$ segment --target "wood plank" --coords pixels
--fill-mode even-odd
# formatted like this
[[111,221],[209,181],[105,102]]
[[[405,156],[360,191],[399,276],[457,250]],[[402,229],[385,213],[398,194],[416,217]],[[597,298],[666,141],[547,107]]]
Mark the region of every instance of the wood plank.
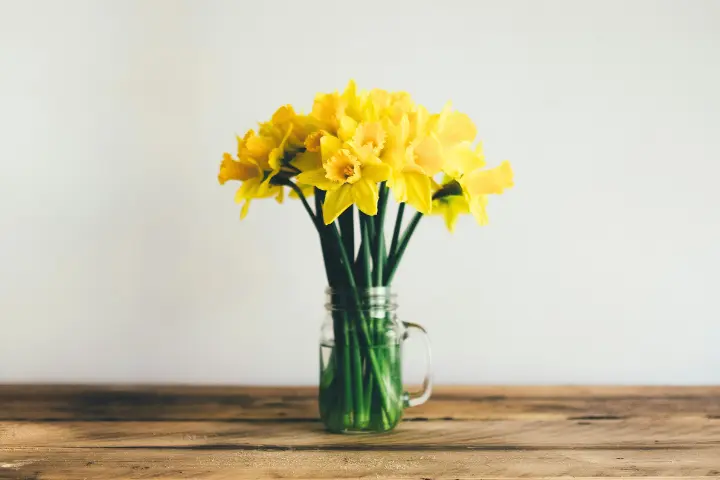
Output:
[[274,450],[309,449],[340,450],[416,451],[497,450],[542,450],[580,448],[595,450],[606,449],[674,449],[710,447],[720,447],[720,420],[684,418],[663,420],[641,418],[625,420],[570,421],[566,420],[541,421],[531,420],[405,422],[392,432],[380,435],[336,435],[325,432],[320,422],[151,422],[0,422],[0,444],[4,447],[41,447],[164,448],[189,447],[245,450],[263,448]]
[[660,477],[719,476],[718,463],[720,448],[698,450],[654,451],[604,450],[492,451],[386,452],[382,454],[368,451],[218,451],[163,449],[138,450],[128,449],[52,449],[41,451],[18,450],[0,453],[0,478],[70,479],[83,478],[103,479],[110,478],[194,478],[217,479],[254,478],[359,478],[390,479],[520,477],[536,478],[565,476],[582,477],[621,477],[654,476]]
[[[0,420],[189,420],[222,420],[231,421],[317,419],[316,389],[312,387],[250,387],[116,386],[36,386],[0,385]],[[720,418],[720,387],[439,387],[428,404],[405,411],[407,419],[428,419],[481,420],[486,419],[575,419],[581,421],[587,419],[684,416],[706,418]]]
[[573,476],[587,478],[653,477],[660,478],[720,478],[720,387],[441,387],[428,405],[412,410],[396,431],[381,435],[332,435],[324,432],[317,418],[314,388],[216,387],[146,387],[0,386],[0,478],[70,479],[75,478],[384,478],[549,478]]

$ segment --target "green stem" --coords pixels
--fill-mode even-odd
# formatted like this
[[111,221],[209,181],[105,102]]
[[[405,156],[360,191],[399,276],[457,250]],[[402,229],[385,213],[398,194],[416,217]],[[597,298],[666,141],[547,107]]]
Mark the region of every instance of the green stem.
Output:
[[383,269],[385,261],[384,226],[388,194],[388,190],[384,181],[380,186],[379,201],[375,229],[376,243],[375,258],[373,274],[374,286],[379,286],[383,285]]
[[396,253],[402,225],[403,216],[405,209],[406,203],[400,203],[398,207],[394,228],[391,244],[389,252],[389,258],[388,263],[391,263]]
[[339,217],[338,221],[343,242],[345,249],[352,256],[355,250],[354,241],[354,208],[351,204]]
[[[325,191],[316,189],[315,196],[316,214],[311,216],[319,233],[330,287],[347,286],[352,293],[354,305],[353,314],[334,312],[335,347],[337,368],[343,371],[342,378],[344,397],[345,426],[354,425],[363,429],[370,420],[373,396],[379,400],[382,420],[387,428],[394,414],[390,401],[384,363],[385,359],[377,355],[373,347],[377,332],[375,327],[370,331],[364,308],[359,296],[358,286],[353,273],[353,265],[350,261],[346,247],[346,243],[334,223],[326,226],[321,222]],[[369,235],[373,226],[371,218],[365,218],[363,257],[368,258],[365,267],[369,271],[370,241]],[[288,185],[295,190],[305,206],[308,213],[313,214],[299,187]],[[369,383],[363,386],[363,356],[368,373],[366,377]],[[355,315],[355,328],[351,330],[351,321],[348,315]],[[377,384],[377,391],[371,386]],[[366,278],[370,279],[367,271]]]
[[377,357],[374,351],[371,347],[372,343],[372,339],[369,332],[362,304],[360,300],[356,282],[353,276],[351,266],[347,253],[344,248],[338,231],[334,224],[330,226],[331,233],[339,249],[345,274],[349,284],[350,289],[353,293],[355,306],[358,315],[356,328],[362,333],[362,338],[364,345],[368,347],[367,352],[372,372],[378,386],[383,408],[387,413],[391,411],[386,383],[383,380],[382,370]]
[[360,224],[362,236],[361,251],[362,257],[361,264],[363,268],[361,273],[362,275],[363,285],[368,287],[372,285],[371,280],[371,274],[370,261],[371,257],[370,244],[371,246],[370,237],[370,221],[369,217],[362,213],[360,219]]
[[417,211],[407,228],[403,234],[397,249],[397,253],[393,256],[388,273],[385,279],[385,283],[386,285],[391,283],[408,244],[416,228],[423,216],[423,214]]
[[[360,428],[364,427],[367,423],[368,415],[365,408],[363,389],[364,391],[363,383],[362,362],[361,349],[358,337],[358,333],[356,329],[350,332],[352,344],[347,346],[352,348],[352,361],[353,368],[352,377],[354,386],[353,390],[354,416],[354,423],[355,427]],[[349,326],[350,322],[346,319],[345,324]]]
[[[353,376],[351,368],[352,366],[350,354],[351,346],[349,327],[349,323],[345,314],[341,317],[343,337],[341,350],[343,354],[343,362],[344,404],[344,413],[346,417],[345,424],[350,425],[355,419],[357,415],[353,415],[353,391],[352,380]],[[338,345],[336,340],[336,350]]]
[[[326,236],[323,229],[317,224],[317,219],[322,213],[322,205],[323,195],[320,194],[320,190],[316,189],[315,199],[316,215],[312,216],[314,222],[320,239],[321,248],[328,284],[331,286],[337,283],[337,269],[333,268],[330,247]],[[302,194],[301,199],[306,198]],[[306,199],[304,204],[307,204]],[[310,210],[309,213],[313,213]]]

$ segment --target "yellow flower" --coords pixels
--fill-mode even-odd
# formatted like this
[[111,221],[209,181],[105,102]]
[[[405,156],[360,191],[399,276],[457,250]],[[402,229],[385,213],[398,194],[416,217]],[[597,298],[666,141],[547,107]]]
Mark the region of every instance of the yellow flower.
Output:
[[268,163],[272,171],[270,176],[269,174],[268,180],[280,171],[282,167],[282,162],[284,158],[286,146],[287,146],[288,139],[293,130],[293,126],[294,125],[290,124],[287,129],[279,145],[271,150],[268,156]]
[[471,147],[477,133],[477,129],[471,119],[465,114],[453,110],[449,102],[440,114],[432,115],[428,122],[428,129],[432,132],[432,136],[437,140],[443,161],[443,171],[454,178],[484,166],[484,160],[481,147],[478,143],[476,150]]
[[473,149],[470,142],[463,142],[444,150],[444,160],[443,171],[449,176],[453,178],[459,178],[463,175],[481,168],[485,166],[485,161],[481,142]]
[[485,208],[487,204],[487,195],[492,194],[502,194],[504,190],[513,186],[513,172],[509,162],[503,161],[501,165],[492,169],[484,170],[476,170],[468,174],[461,177],[459,181],[469,205],[470,211],[476,219],[480,225],[485,225],[489,222]]
[[292,105],[284,105],[276,110],[271,119],[266,125],[271,128],[276,138],[281,139],[287,136],[287,143],[294,148],[299,148],[303,147],[307,137],[312,133],[317,130],[314,120],[309,116],[296,114]]
[[442,152],[440,142],[428,131],[428,117],[427,112],[423,107],[419,107],[417,111],[409,116],[405,115],[397,126],[391,122],[386,122],[386,127],[389,131],[387,153],[381,158],[392,167],[392,173],[387,185],[392,189],[397,202],[406,202],[422,213],[426,214],[430,213],[432,206],[432,199],[431,178],[442,170],[443,162]]
[[437,138],[444,147],[448,147],[459,144],[463,142],[472,142],[477,134],[477,130],[471,119],[465,114],[453,110],[449,102],[440,114],[434,115],[431,121],[431,127],[436,131]]
[[282,187],[269,184],[263,181],[261,176],[254,177],[242,183],[235,196],[235,202],[238,203],[244,202],[241,211],[241,220],[246,217],[252,199],[261,198],[275,197],[278,203],[282,203],[284,196],[284,191]]
[[256,134],[253,130],[249,130],[242,139],[238,138],[238,156],[241,161],[257,164],[262,170],[270,170],[269,161],[269,153],[277,146],[274,138],[270,136]]
[[282,187],[269,184],[269,160],[273,151],[277,148],[272,137],[256,134],[250,129],[243,138],[238,137],[238,160],[234,159],[228,152],[224,154],[217,180],[222,184],[229,180],[237,180],[243,182],[235,195],[235,203],[243,203],[241,210],[241,219],[246,217],[252,199],[259,198],[275,197],[278,202],[282,202],[284,195]]
[[[351,79],[342,95],[337,92],[329,93],[323,93],[316,95],[311,114],[311,120],[319,128],[339,137],[344,140],[349,140],[339,133],[343,127],[347,128],[349,124],[344,122],[350,121],[354,132],[354,126],[366,119],[370,120],[375,119],[372,106],[368,101],[367,94],[358,92],[354,81]],[[369,114],[371,118],[366,118]]]
[[316,95],[311,114],[318,122],[322,128],[328,130],[329,132],[336,133],[339,126],[340,119],[344,115],[345,105],[337,92],[327,94],[323,93]]
[[290,161],[290,165],[301,172],[304,172],[317,169],[322,168],[321,149],[321,140],[324,135],[329,135],[329,133],[323,130],[318,130],[308,135],[305,140],[304,145],[306,150],[303,152],[298,154]]
[[[408,203],[423,214],[433,213],[443,215],[447,226],[452,231],[460,214],[472,213],[481,224],[487,223],[487,195],[501,193],[513,184],[512,171],[507,161],[495,169],[483,170],[485,163],[481,145],[473,146],[477,130],[468,116],[454,110],[448,103],[440,113],[432,114],[423,106],[415,104],[407,92],[391,92],[379,89],[359,91],[352,79],[343,92],[321,93],[315,96],[310,115],[298,114],[292,105],[284,105],[276,110],[269,121],[261,123],[257,132],[250,130],[238,141],[237,158],[225,153],[217,177],[221,184],[233,179],[242,182],[235,199],[243,204],[241,217],[245,217],[251,199],[273,197],[281,202],[284,196],[284,185],[291,181],[307,196],[318,188],[326,191],[323,213],[324,223],[329,224],[353,203],[369,216],[377,213],[378,183],[386,181],[397,201]],[[447,178],[439,186],[433,178],[442,172]],[[297,197],[294,189],[289,196]]]
[[[258,134],[250,129],[243,138],[238,138],[238,157],[241,162],[257,165],[262,173],[264,182],[269,183],[284,167],[283,163],[288,145],[288,141],[294,130],[294,123],[277,124],[270,122],[262,123]],[[287,108],[281,106],[281,110]],[[274,117],[278,115],[279,110]]]
[[304,172],[297,176],[297,181],[302,184],[311,185],[327,191],[323,208],[323,217],[325,224],[330,224],[354,202],[362,212],[374,216],[377,212],[377,205],[379,193],[377,183],[387,180],[390,168],[380,161],[369,146],[359,147],[350,142],[344,143],[336,137],[329,135],[324,135],[321,140],[321,151],[322,167]]
[[218,176],[218,180],[221,185],[225,184],[229,180],[245,181],[258,175],[257,166],[253,164],[243,162],[235,159],[228,153],[224,153]]
[[390,92],[380,89],[374,89],[369,92],[369,99],[375,111],[380,118],[386,118],[396,124],[400,122],[403,116],[413,111],[415,107],[410,95],[406,92]]
[[500,166],[491,169],[483,170],[476,170],[464,176],[460,179],[460,183],[463,187],[463,190],[472,196],[487,194],[502,194],[504,190],[513,186],[513,172],[509,161],[503,161]]

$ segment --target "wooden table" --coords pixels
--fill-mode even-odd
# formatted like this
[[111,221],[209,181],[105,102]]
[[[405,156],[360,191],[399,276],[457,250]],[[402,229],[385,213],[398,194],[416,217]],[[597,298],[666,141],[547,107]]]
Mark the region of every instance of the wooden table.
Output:
[[405,421],[393,433],[381,435],[333,435],[324,432],[318,420],[314,388],[0,386],[0,478],[62,479],[149,478],[327,478],[416,479],[514,477],[720,477],[720,387],[665,388],[505,387],[464,387],[438,388],[427,405],[406,411]]

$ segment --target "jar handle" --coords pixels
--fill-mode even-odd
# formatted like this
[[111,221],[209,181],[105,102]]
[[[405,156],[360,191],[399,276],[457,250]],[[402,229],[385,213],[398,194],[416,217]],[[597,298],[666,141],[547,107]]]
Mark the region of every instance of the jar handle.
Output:
[[423,389],[418,393],[412,394],[408,392],[404,392],[404,407],[412,407],[420,405],[424,403],[429,399],[432,392],[432,362],[431,347],[429,337],[425,328],[418,324],[410,322],[402,322],[406,330],[403,340],[405,340],[410,336],[410,332],[414,330],[420,332],[426,347],[426,362],[427,366],[425,375],[423,381]]

